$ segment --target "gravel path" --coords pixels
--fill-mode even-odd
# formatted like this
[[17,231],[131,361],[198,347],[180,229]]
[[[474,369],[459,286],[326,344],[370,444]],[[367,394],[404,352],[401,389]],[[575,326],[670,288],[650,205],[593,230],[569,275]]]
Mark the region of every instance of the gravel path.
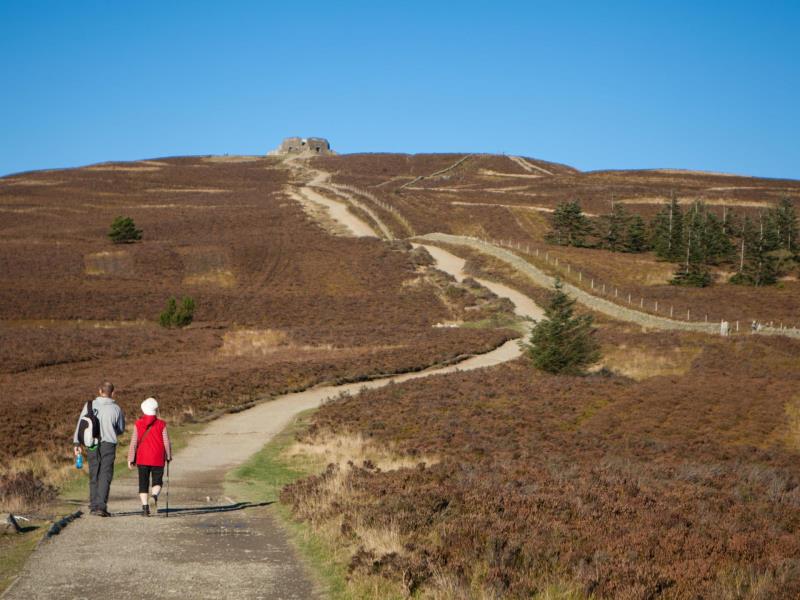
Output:
[[[637,311],[593,295],[567,282],[562,282],[565,291],[581,303],[593,309],[619,320],[630,322],[655,329],[695,331],[719,335],[720,327],[718,323],[689,322],[674,320]],[[433,233],[417,237],[416,239],[467,246],[500,259],[528,277],[538,285],[549,288],[553,285],[555,279],[511,252],[487,242],[470,237],[439,233]]]

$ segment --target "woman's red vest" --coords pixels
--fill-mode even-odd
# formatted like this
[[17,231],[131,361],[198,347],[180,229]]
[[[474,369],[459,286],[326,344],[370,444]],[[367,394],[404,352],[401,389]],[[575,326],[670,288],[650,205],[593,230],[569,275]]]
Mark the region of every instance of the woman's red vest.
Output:
[[[159,419],[153,415],[144,415],[138,419],[135,423],[137,434],[137,441],[136,455],[133,460],[138,465],[161,467],[165,466],[166,452],[163,439],[163,432],[166,426],[165,421]],[[149,430],[145,435],[149,423],[153,423]]]

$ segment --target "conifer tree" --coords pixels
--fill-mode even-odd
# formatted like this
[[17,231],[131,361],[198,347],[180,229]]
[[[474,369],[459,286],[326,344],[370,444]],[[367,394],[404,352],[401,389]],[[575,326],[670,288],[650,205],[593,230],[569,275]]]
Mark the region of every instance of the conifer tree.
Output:
[[675,262],[681,260],[684,248],[683,243],[683,213],[673,193],[670,203],[662,208],[652,222],[651,244],[657,255],[662,259]]
[[735,249],[729,236],[725,231],[724,222],[711,212],[706,211],[703,219],[701,236],[702,236],[701,242],[703,246],[704,259],[707,264],[716,265],[730,260],[735,253]]
[[781,249],[781,242],[778,219],[778,214],[776,208],[759,214],[759,226],[761,241],[763,248],[766,252],[772,252]]
[[800,246],[798,243],[798,220],[793,202],[788,198],[784,197],[779,204],[773,211],[778,243],[780,248],[789,252],[793,255],[798,253]]
[[722,221],[724,233],[730,238],[735,237],[741,228],[741,224],[735,212],[726,206],[723,206],[723,214]]
[[625,238],[624,249],[626,252],[637,253],[647,251],[647,244],[646,227],[643,218],[639,215],[635,215],[630,221],[627,228]]
[[767,250],[763,221],[756,227],[749,217],[745,217],[742,225],[739,262],[739,271],[730,279],[731,283],[743,285],[760,286],[770,285],[776,283],[778,275],[777,258]]
[[685,219],[685,237],[681,244],[685,247],[685,256],[675,273],[670,283],[674,285],[680,285],[698,287],[706,287],[712,283],[712,278],[707,265],[708,261],[707,248],[705,244],[706,238],[706,224],[704,206],[699,202],[694,204]]
[[575,300],[570,298],[564,291],[560,280],[556,279],[550,301],[545,311],[545,318],[538,322],[531,333],[527,351],[535,367],[550,373],[581,374],[586,367],[596,362],[600,358],[599,345],[593,337],[592,320],[591,315],[574,316],[574,308]]
[[190,297],[186,297],[182,298],[180,306],[178,306],[176,299],[173,297],[168,300],[166,309],[159,315],[159,321],[161,326],[167,328],[177,327],[181,328],[189,325],[193,320],[195,305],[195,301]]
[[586,239],[593,231],[592,225],[588,218],[584,215],[578,202],[574,201],[560,203],[555,209],[551,219],[551,230],[546,237],[549,242],[562,245],[583,247],[587,245]]
[[133,220],[129,217],[117,216],[112,223],[111,229],[108,235],[114,243],[131,243],[141,239],[142,235],[142,231],[136,228]]
[[679,260],[683,255],[685,250],[684,227],[684,216],[675,196],[673,195],[670,205],[671,224],[670,233],[669,253],[668,260]]
[[625,239],[630,217],[621,204],[618,203],[612,206],[611,213],[602,217],[601,246],[606,249],[613,251],[620,251],[624,249],[625,245]]

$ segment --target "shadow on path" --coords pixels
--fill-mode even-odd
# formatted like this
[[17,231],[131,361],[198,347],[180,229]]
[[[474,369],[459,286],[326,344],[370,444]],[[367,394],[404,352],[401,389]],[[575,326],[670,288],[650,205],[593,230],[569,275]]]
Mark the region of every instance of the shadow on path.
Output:
[[[238,502],[231,504],[211,506],[183,507],[175,508],[171,507],[167,510],[166,508],[159,508],[157,515],[150,516],[167,517],[172,515],[181,516],[197,515],[232,512],[252,508],[268,506],[274,503],[274,501],[266,501],[257,503],[247,502]],[[141,511],[137,511],[115,512],[110,515],[113,517],[136,516],[141,516]]]

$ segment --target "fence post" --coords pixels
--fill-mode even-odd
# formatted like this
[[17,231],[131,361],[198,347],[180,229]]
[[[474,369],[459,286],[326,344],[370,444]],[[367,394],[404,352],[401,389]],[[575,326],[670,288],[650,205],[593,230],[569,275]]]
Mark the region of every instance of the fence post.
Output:
[[618,296],[618,288],[615,288],[615,298],[619,297]]
[[604,282],[602,288],[602,293],[605,294],[606,290],[606,286]]
[[558,257],[555,257],[554,262],[555,266],[558,266]]
[[737,319],[736,324],[736,331],[739,332],[739,322]]
[[656,299],[655,304],[655,309],[654,307],[655,312],[658,312],[658,302]]
[[644,306],[644,299],[642,296],[640,299],[640,308],[643,308]]
[[568,274],[571,273],[571,266],[568,262],[567,266],[567,270]]
[[629,292],[628,297],[628,304],[631,304],[631,295]]
[[591,288],[593,291],[594,287],[594,281],[595,280],[591,279]]
[[691,320],[690,319],[690,309],[687,309],[687,321]]
[[674,317],[673,316],[673,314],[674,306],[670,306],[670,318]]
[[582,282],[582,271],[579,271],[579,282]]

